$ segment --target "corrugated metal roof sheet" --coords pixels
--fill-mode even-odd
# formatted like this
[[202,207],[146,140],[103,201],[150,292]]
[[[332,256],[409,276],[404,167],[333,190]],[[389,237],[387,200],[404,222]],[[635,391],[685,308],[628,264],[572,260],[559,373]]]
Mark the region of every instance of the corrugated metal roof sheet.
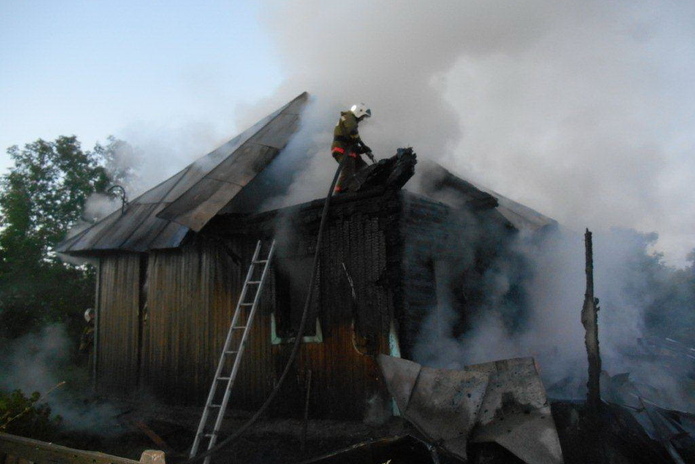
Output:
[[193,230],[198,231],[228,203],[260,172],[268,165],[287,144],[299,125],[300,112],[309,97],[305,92],[281,110],[255,131],[251,137],[234,151],[234,156],[228,156],[195,183],[186,188],[185,192],[162,211],[158,216],[186,226]]
[[93,225],[58,245],[57,252],[72,254],[87,254],[91,252],[113,250],[124,250],[142,252],[153,249],[178,247],[191,229],[198,231],[274,159],[298,128],[300,114],[308,99],[306,91],[281,108],[220,147],[132,201],[123,213],[120,209]]

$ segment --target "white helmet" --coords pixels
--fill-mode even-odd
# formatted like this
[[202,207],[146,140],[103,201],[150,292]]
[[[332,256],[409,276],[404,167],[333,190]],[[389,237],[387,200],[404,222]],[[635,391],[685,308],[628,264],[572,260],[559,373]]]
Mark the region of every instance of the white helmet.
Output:
[[84,318],[88,323],[95,315],[95,313],[94,309],[90,308],[84,312]]
[[355,117],[359,119],[363,117],[371,117],[371,110],[363,103],[359,103],[361,104],[356,104],[352,106],[350,111],[355,115]]

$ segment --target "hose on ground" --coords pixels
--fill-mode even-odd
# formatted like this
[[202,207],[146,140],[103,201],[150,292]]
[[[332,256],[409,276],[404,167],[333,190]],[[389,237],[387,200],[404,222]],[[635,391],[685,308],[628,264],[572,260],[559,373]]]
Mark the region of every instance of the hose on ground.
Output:
[[287,377],[298,353],[302,340],[305,329],[314,289],[314,283],[319,260],[323,233],[332,195],[339,176],[343,168],[348,156],[344,156],[337,169],[333,179],[328,193],[325,199],[316,243],[316,248],[307,296],[302,315],[290,356],[280,377],[273,390],[265,401],[254,415],[231,435],[226,438],[207,451],[185,461],[185,464],[193,464],[213,455],[229,445],[238,438],[260,418],[270,405],[279,392]]

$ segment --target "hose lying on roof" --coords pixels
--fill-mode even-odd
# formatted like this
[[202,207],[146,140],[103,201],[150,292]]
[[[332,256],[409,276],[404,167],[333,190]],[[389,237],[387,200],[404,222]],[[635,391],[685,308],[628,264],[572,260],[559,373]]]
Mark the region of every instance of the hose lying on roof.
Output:
[[231,435],[205,452],[187,460],[184,464],[193,464],[213,455],[226,447],[239,437],[258,420],[270,405],[279,392],[289,372],[299,350],[302,340],[308,316],[311,300],[313,296],[314,285],[320,252],[323,233],[331,198],[340,173],[348,157],[346,155],[338,166],[324,203],[316,244],[316,248],[310,280],[308,292],[301,319],[291,353],[286,365],[276,385],[271,393],[255,414],[244,424]]

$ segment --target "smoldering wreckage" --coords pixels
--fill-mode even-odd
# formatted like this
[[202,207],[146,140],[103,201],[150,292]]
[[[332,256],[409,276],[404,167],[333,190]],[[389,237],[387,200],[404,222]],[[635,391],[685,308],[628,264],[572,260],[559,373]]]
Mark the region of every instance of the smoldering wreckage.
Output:
[[[60,245],[59,252],[98,259],[97,313],[94,376],[97,393],[109,397],[127,397],[144,390],[171,407],[194,407],[203,414],[191,446],[167,455],[167,461],[234,462],[234,442],[250,425],[226,427],[223,420],[233,410],[258,411],[252,418],[267,423],[287,417],[315,421],[365,421],[365,403],[382,424],[398,423],[342,449],[309,448],[304,454],[258,453],[244,457],[245,462],[367,463],[512,462],[541,463],[608,462],[695,462],[695,415],[661,407],[633,386],[628,375],[602,376],[600,400],[595,410],[583,401],[549,401],[534,358],[504,359],[454,370],[429,368],[412,361],[418,338],[434,308],[444,300],[461,316],[454,337],[465,333],[473,317],[486,307],[484,276],[498,261],[517,268],[517,275],[524,276],[525,261],[510,243],[523,230],[537,243],[558,224],[547,217],[460,178],[435,163],[418,162],[413,148],[403,148],[358,173],[359,181],[351,192],[264,212],[259,206],[288,187],[271,172],[299,127],[309,96],[304,93],[216,150]],[[692,376],[695,372],[695,351],[668,341],[651,340],[642,347],[666,352]],[[523,314],[524,296],[520,280],[498,299],[510,329]],[[415,173],[416,163],[422,177],[418,194],[402,189]],[[304,428],[302,446],[312,442]]]

